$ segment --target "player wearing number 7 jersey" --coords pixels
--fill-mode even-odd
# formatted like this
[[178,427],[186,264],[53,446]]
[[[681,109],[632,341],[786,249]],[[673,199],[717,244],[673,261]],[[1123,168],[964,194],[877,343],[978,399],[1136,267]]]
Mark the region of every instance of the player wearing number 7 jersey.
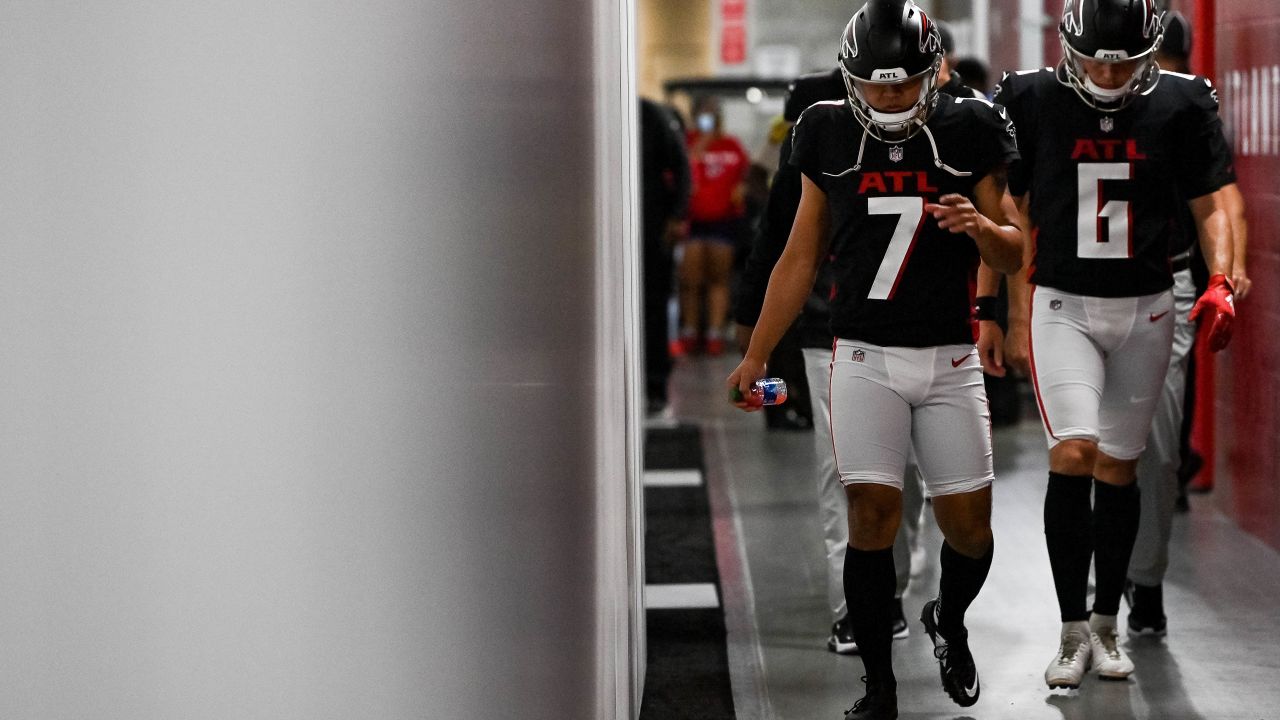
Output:
[[[1212,280],[1190,315],[1211,323],[1210,346],[1217,350],[1226,344],[1234,311],[1229,275],[1232,264],[1229,220],[1214,191],[1235,181],[1212,87],[1203,79],[1161,72],[1153,59],[1163,33],[1155,0],[1066,0],[1060,30],[1065,60],[1056,68],[1006,75],[996,95],[1016,122],[1022,160],[1010,175],[1010,187],[1030,216],[1030,290],[1020,277],[1011,277],[1009,358],[1016,364],[1027,356],[1048,440],[1050,473],[1044,508],[1045,533],[1062,621],[1058,650],[1044,674],[1049,687],[1078,687],[1087,669],[1105,678],[1125,679],[1135,667],[1117,642],[1116,617],[1139,521],[1139,501],[1134,472],[1149,433],[1169,361],[1176,316],[1171,289],[1170,239],[1182,198],[1188,198]],[[1096,590],[1091,613],[1086,606],[1091,558],[1095,568]],[[979,345],[985,358],[995,324],[983,322]],[[983,271],[979,295],[991,293],[993,276]]]
[[1017,158],[1013,129],[1004,111],[983,100],[960,100],[937,93],[935,82],[941,61],[941,41],[935,24],[910,0],[871,0],[853,16],[844,33],[839,61],[849,98],[815,104],[803,113],[795,129],[791,161],[802,173],[802,196],[787,245],[770,278],[764,305],[743,361],[728,378],[727,385],[743,389],[765,374],[765,360],[803,305],[823,261],[829,256],[831,328],[835,337],[830,381],[831,429],[838,471],[848,498],[849,547],[845,556],[845,594],[866,673],[867,692],[844,717],[848,719],[897,718],[896,682],[891,661],[891,616],[896,582],[892,546],[900,519],[903,473],[912,444],[943,535],[939,600],[927,602],[922,618],[940,666],[944,690],[963,707],[977,702],[980,687],[964,623],[965,612],[985,581],[994,549],[990,526],[992,466],[988,416],[981,373],[970,328],[969,282],[981,258],[1000,271],[1014,272],[1021,263],[1021,231],[1012,219],[1018,213],[1006,189],[1006,165]]

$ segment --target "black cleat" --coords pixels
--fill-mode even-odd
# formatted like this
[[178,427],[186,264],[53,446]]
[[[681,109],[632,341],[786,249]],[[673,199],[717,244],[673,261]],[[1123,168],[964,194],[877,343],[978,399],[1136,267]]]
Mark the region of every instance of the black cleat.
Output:
[[896,686],[887,686],[876,683],[867,682],[867,678],[863,676],[862,680],[867,683],[867,691],[865,696],[857,701],[854,705],[844,716],[844,720],[897,720],[898,714],[896,691]]
[[[827,647],[830,652],[845,655],[858,654],[859,650],[854,638],[852,624],[847,615],[834,623],[827,641]],[[892,638],[896,640],[909,638],[909,627],[903,612],[902,601],[898,597],[892,610],[893,615]]]
[[1162,585],[1144,586],[1126,580],[1124,596],[1131,610],[1128,616],[1129,635],[1163,637],[1167,634],[1167,619],[1163,610]]
[[926,603],[922,611],[921,619],[925,630],[934,644],[934,654],[939,663],[943,688],[953,701],[963,707],[969,707],[977,702],[980,692],[980,685],[975,665],[967,643],[967,631],[957,637],[945,638],[939,633],[937,611],[939,601],[935,599]]
[[891,609],[892,615],[892,635],[894,640],[905,639],[909,637],[909,626],[906,619],[901,598],[896,598]]
[[827,641],[827,647],[830,652],[845,655],[858,654],[858,647],[853,635],[852,624],[847,615],[833,624],[830,635]]

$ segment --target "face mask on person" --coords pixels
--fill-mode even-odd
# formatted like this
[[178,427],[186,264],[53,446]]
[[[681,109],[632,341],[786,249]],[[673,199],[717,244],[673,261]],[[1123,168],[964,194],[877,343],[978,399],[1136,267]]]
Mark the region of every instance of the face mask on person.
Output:
[[702,113],[697,116],[696,122],[699,131],[705,133],[709,133],[713,131],[715,126],[715,116],[711,113]]

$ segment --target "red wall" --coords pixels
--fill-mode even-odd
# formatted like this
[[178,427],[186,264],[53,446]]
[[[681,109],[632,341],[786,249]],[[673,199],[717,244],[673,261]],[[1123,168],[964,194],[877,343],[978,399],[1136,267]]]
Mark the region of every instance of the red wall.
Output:
[[1221,507],[1247,530],[1280,549],[1280,331],[1280,196],[1276,178],[1280,176],[1280,3],[1219,1],[1215,10],[1216,78],[1221,94],[1224,121],[1236,154],[1239,182],[1248,206],[1249,237],[1248,272],[1254,282],[1252,295],[1239,303],[1233,342],[1217,361],[1216,427],[1217,497]]
[[990,0],[988,31],[989,64],[992,74],[992,85],[998,82],[1003,72],[1022,69],[1019,64],[1020,50],[1019,36],[1020,32],[1019,22],[1020,16],[1019,0]]
[[1045,0],[1044,6],[1046,17],[1051,18],[1051,22],[1047,24],[1044,31],[1043,44],[1045,59],[1045,66],[1056,66],[1062,57],[1061,45],[1058,28],[1062,14],[1063,0]]

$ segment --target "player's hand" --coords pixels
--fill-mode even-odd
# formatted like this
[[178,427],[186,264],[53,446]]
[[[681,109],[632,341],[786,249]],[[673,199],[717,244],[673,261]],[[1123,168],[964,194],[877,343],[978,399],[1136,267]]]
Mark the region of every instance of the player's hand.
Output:
[[979,322],[979,335],[976,345],[984,373],[997,377],[1004,377],[1007,371],[1004,365],[1004,334],[996,321],[983,320]]
[[[754,412],[760,410],[761,406],[752,407],[746,403],[745,398],[749,396],[754,382],[764,377],[766,370],[766,364],[749,357],[745,357],[726,380],[726,389],[729,393],[730,401],[735,406],[748,412]],[[740,392],[740,400],[733,401],[733,391],[736,387]]]
[[1222,274],[1216,274],[1209,279],[1208,288],[1197,301],[1190,314],[1189,320],[1194,322],[1203,316],[1204,320],[1208,325],[1208,333],[1209,349],[1214,352],[1220,351],[1229,343],[1235,314],[1234,305],[1234,291],[1228,278]]
[[740,355],[745,356],[749,346],[754,327],[740,324],[735,324],[735,337],[736,345]]
[[1243,267],[1235,267],[1232,272],[1231,283],[1235,290],[1235,298],[1239,300],[1244,300],[1250,292],[1252,283]]
[[1030,376],[1029,343],[1029,328],[1025,322],[1015,322],[1011,321],[1004,342],[1004,366],[1014,369],[1015,373],[1023,377]]
[[938,223],[940,228],[956,234],[965,233],[976,240],[982,230],[984,222],[991,222],[979,212],[968,198],[962,195],[953,193],[941,196],[938,203],[927,203],[924,210],[931,214]]

